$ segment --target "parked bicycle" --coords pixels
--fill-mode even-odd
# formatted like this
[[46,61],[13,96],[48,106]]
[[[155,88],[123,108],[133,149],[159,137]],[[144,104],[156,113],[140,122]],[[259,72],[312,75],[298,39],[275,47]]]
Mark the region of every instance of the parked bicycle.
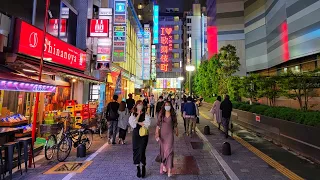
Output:
[[98,115],[98,121],[97,126],[98,124],[98,131],[100,132],[98,132],[101,138],[106,138],[108,135],[108,124],[106,119],[104,113],[102,113]]

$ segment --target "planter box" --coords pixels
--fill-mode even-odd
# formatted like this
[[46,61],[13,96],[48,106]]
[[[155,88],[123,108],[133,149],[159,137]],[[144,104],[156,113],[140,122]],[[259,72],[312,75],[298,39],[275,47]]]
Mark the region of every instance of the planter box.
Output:
[[284,120],[269,117],[260,115],[258,119],[260,122],[256,121],[256,114],[249,112],[234,109],[232,115],[232,120],[238,123],[242,126],[253,131],[271,139],[287,147],[300,153],[306,157],[310,158],[317,162],[320,162],[320,142],[319,140],[320,128],[308,126]]

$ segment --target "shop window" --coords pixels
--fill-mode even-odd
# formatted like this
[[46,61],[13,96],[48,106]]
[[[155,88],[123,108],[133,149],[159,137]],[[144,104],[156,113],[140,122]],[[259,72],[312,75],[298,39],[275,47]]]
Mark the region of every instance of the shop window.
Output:
[[174,28],[175,31],[179,31],[179,26],[177,25],[175,25]]
[[180,54],[178,53],[174,53],[174,59],[178,59],[180,56]]
[[89,97],[90,95],[89,100],[93,101],[91,100],[99,100],[100,86],[98,85],[92,85],[94,84],[90,85],[90,93]]
[[179,35],[177,34],[175,35],[174,36],[174,40],[179,40]]
[[174,44],[174,49],[179,49],[179,46],[181,45],[177,44]]

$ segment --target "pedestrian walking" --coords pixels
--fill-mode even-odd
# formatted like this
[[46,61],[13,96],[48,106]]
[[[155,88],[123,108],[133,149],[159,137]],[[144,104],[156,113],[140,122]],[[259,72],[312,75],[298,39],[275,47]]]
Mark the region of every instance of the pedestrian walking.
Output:
[[[137,172],[137,176],[138,178],[142,177],[144,178],[146,174],[146,149],[148,142],[148,128],[150,125],[150,118],[146,112],[146,111],[141,100],[138,100],[133,110],[133,112],[129,119],[129,123],[132,128],[133,128],[132,138],[133,148],[133,159],[135,166],[136,164]],[[142,168],[140,168],[140,163],[142,164]]]
[[143,100],[143,104],[144,108],[146,111],[147,113],[149,102],[148,96],[145,96]]
[[195,134],[195,129],[196,125],[197,117],[198,114],[196,105],[193,101],[192,97],[190,95],[187,99],[187,103],[184,104],[184,108],[183,113],[184,117],[186,120],[187,137],[188,135],[192,136],[194,132]]
[[118,112],[120,104],[116,101],[118,100],[118,95],[114,95],[113,97],[113,101],[108,104],[107,106],[106,117],[109,123],[109,136],[108,141],[110,144],[112,140],[112,144],[116,144],[116,138],[118,126],[118,120],[119,116]]
[[187,134],[186,120],[184,116],[183,117],[184,104],[187,103],[187,99],[186,96],[184,96],[182,101],[181,104],[181,115],[183,119],[184,123],[185,134],[186,132]]
[[220,109],[221,101],[221,96],[218,96],[216,101],[214,102],[213,106],[210,111],[213,115],[218,125],[218,129],[220,130],[221,120],[222,116],[221,112],[222,113]]
[[162,174],[168,172],[168,177],[172,177],[172,173],[174,154],[174,147],[173,149],[174,143],[174,133],[178,136],[177,120],[177,116],[174,109],[172,104],[170,101],[166,101],[160,112],[157,123],[156,133],[155,136],[160,145],[160,157],[161,155],[160,162],[161,162],[160,169],[160,173]]
[[120,104],[120,106],[118,111],[119,117],[118,121],[119,135],[119,139],[118,143],[121,144],[125,144],[125,140],[128,127],[129,123],[129,118],[130,116],[128,108],[127,109],[126,104],[123,100]]
[[154,95],[151,95],[150,102],[150,116],[153,117],[154,117],[155,105],[155,100]]
[[127,95],[130,97],[126,100],[127,107],[130,112],[131,112],[131,111],[135,104],[135,100],[132,98],[132,94]]
[[221,103],[220,108],[222,112],[222,124],[224,128],[225,132],[225,137],[228,138],[228,133],[230,120],[231,116],[232,108],[232,104],[228,95],[226,95],[224,101]]
[[162,107],[164,103],[163,98],[163,96],[160,96],[156,105],[156,116],[158,117],[159,112],[160,112]]
[[181,102],[181,100],[177,95],[176,97],[175,106],[176,108],[174,109],[178,110],[180,106]]

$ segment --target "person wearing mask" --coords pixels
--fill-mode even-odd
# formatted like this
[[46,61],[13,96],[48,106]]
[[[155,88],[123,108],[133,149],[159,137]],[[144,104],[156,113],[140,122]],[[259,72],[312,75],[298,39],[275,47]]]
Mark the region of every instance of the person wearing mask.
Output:
[[162,107],[164,103],[163,98],[163,96],[160,96],[156,105],[156,116],[158,117],[159,112],[160,112]]
[[[140,132],[140,128],[142,128],[142,130],[146,128],[147,129],[150,125],[150,117],[146,114],[146,110],[144,108],[143,103],[140,99],[133,108],[133,112],[129,119],[129,123],[130,125],[133,129],[132,135],[133,151],[133,157],[134,165],[136,165],[137,171],[137,177],[140,178],[140,177],[144,178],[146,174],[146,150],[148,142],[148,134],[141,134]],[[140,162],[142,165],[142,170],[140,167]]]
[[132,98],[132,94],[127,95],[130,97],[126,100],[127,107],[130,112],[131,112],[131,111],[135,104],[135,100]]
[[178,125],[177,121],[177,117],[175,111],[171,102],[170,101],[166,101],[164,107],[163,105],[159,115],[157,119],[157,125],[155,137],[158,142],[159,142],[160,146],[160,161],[161,159],[160,172],[162,174],[168,172],[168,177],[172,177],[172,173],[174,154],[173,149],[174,143],[174,133],[177,137],[178,135],[178,130],[177,125]]
[[228,133],[230,120],[231,116],[232,108],[232,104],[230,100],[229,95],[226,95],[224,101],[221,103],[220,108],[222,112],[222,124],[224,128],[225,132],[225,137],[228,138]]
[[195,131],[197,117],[197,113],[198,114],[196,105],[193,101],[192,97],[190,95],[187,99],[187,103],[184,104],[184,106],[183,115],[186,120],[187,137],[188,135],[192,136]]
[[153,117],[154,117],[155,104],[155,100],[154,95],[151,95],[150,102],[150,116]]
[[222,116],[220,108],[221,102],[221,96],[218,96],[216,101],[214,102],[213,106],[210,111],[213,115],[218,124],[218,128],[220,131],[221,120],[221,116]]
[[113,97],[113,101],[111,102],[107,105],[107,109],[106,113],[107,119],[109,123],[109,136],[108,141],[110,144],[112,139],[112,144],[116,144],[116,138],[118,126],[118,120],[119,116],[118,111],[120,105],[119,104],[117,101],[118,99],[118,95],[114,95]]
[[129,123],[129,118],[130,114],[128,108],[126,106],[126,102],[124,101],[123,100],[120,104],[119,111],[118,109],[119,118],[118,122],[119,134],[119,139],[118,143],[121,144],[125,144],[125,142],[126,134]]
[[187,104],[187,100],[186,96],[184,96],[182,101],[181,104],[181,115],[183,119],[184,123],[185,134],[186,132],[187,134],[186,120],[183,115],[184,105],[186,102]]

